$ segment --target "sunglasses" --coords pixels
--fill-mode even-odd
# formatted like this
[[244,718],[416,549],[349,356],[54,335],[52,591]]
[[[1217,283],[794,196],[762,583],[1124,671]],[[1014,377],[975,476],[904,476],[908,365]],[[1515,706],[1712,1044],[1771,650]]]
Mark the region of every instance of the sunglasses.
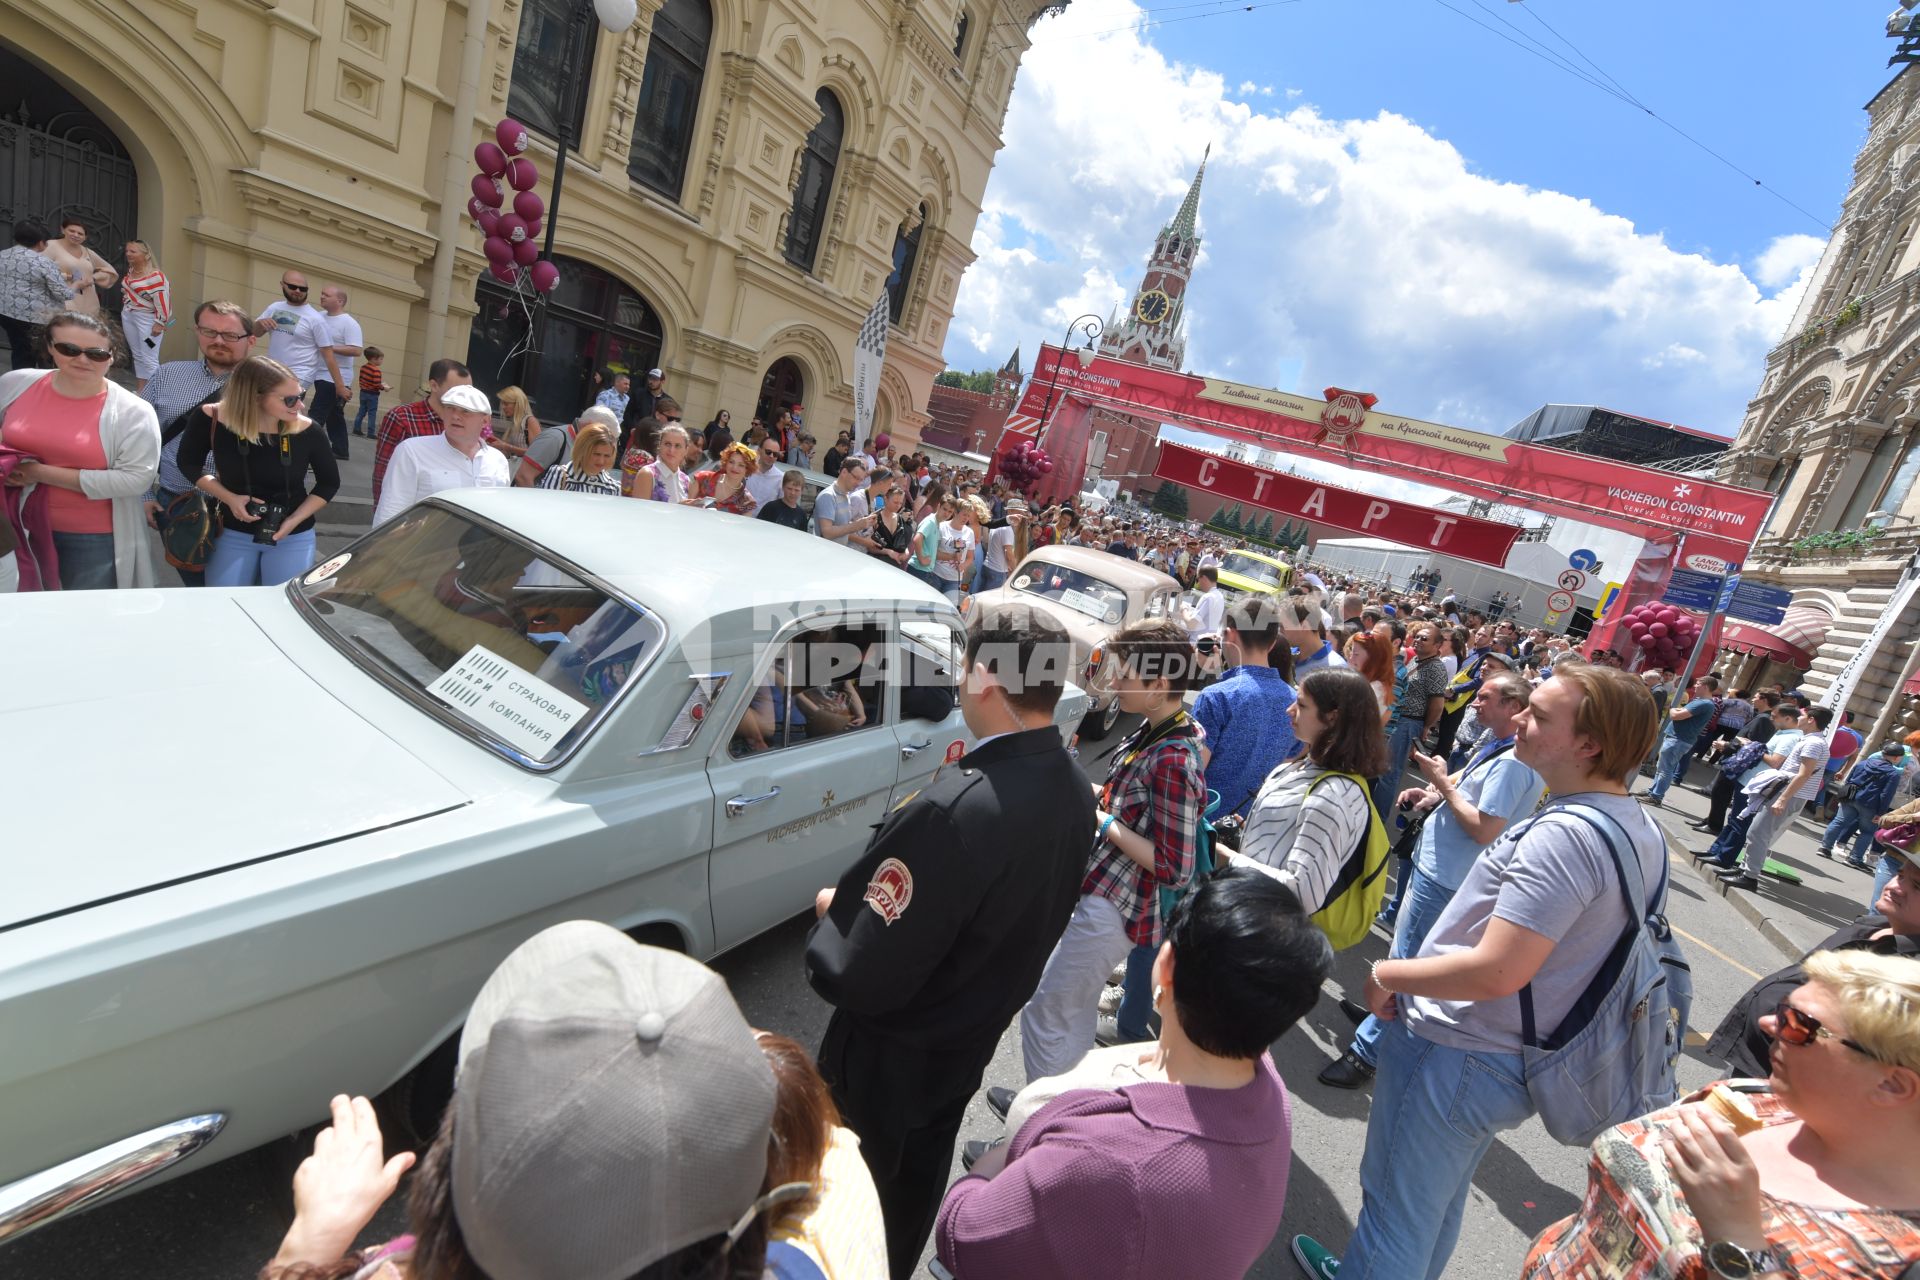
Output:
[[287,408],[291,409],[300,406],[305,398],[304,392],[278,397],[279,401]]
[[303,285],[293,285],[283,283],[282,288],[287,291],[305,293],[309,292],[309,286]]
[[1843,1045],[1877,1061],[1882,1061],[1878,1055],[1850,1038],[1841,1037],[1823,1026],[1819,1020],[1783,1000],[1776,1005],[1773,1012],[1777,1024],[1773,1037],[1784,1043],[1797,1046],[1805,1046],[1820,1038],[1834,1039]]
[[100,347],[82,347],[74,343],[59,341],[51,344],[52,350],[68,358],[83,358],[100,363],[110,363],[115,356],[110,348]]

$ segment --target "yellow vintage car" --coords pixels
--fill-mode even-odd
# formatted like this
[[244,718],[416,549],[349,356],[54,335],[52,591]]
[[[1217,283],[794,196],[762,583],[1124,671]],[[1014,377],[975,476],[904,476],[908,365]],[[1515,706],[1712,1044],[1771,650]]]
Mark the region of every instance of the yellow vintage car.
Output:
[[1249,550],[1232,550],[1223,555],[1218,575],[1218,587],[1227,594],[1279,594],[1289,586],[1292,570],[1286,561],[1274,555]]

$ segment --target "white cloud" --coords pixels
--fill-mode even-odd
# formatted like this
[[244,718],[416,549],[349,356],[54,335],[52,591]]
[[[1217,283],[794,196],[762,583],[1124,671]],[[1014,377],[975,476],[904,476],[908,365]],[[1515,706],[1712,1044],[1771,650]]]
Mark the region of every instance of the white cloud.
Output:
[[1256,94],[1259,90],[1259,86],[1255,82],[1248,80],[1242,82],[1237,89],[1238,94],[1244,96]]
[[[1759,380],[1765,351],[1781,337],[1822,244],[1812,236],[1780,236],[1748,270],[1682,250],[1583,199],[1474,171],[1452,145],[1397,114],[1332,120],[1308,103],[1251,107],[1213,70],[1170,62],[1133,31],[1089,37],[1140,20],[1132,0],[1081,0],[1043,23],[1021,71],[973,248],[980,257],[966,274],[946,355],[958,368],[996,367],[1016,344],[1028,355],[1083,310],[1105,316],[1132,293],[1155,234],[1173,213],[1208,142],[1213,145],[1200,212],[1205,244],[1188,296],[1189,369],[1257,384],[1278,385],[1283,370],[1299,370],[1289,388],[1316,393],[1330,383],[1373,391],[1387,410],[1483,429],[1503,429],[1547,401],[1594,403],[1730,434]],[[1127,94],[1087,94],[1087,84],[1128,84]]]

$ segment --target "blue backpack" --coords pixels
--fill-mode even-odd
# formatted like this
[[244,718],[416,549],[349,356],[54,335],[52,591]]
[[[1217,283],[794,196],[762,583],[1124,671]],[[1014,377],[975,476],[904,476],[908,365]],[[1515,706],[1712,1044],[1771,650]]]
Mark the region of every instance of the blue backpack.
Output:
[[1558,810],[1591,826],[1602,838],[1614,865],[1628,920],[1622,935],[1559,1026],[1543,1038],[1536,1024],[1530,983],[1518,993],[1522,1018],[1523,1060],[1528,1092],[1549,1134],[1563,1143],[1585,1146],[1609,1128],[1672,1103],[1678,1097],[1676,1070],[1684,1045],[1693,992],[1690,968],[1664,915],[1668,887],[1667,864],[1663,859],[1660,883],[1651,899],[1646,892],[1640,861],[1629,838],[1612,817],[1592,806],[1568,805]]

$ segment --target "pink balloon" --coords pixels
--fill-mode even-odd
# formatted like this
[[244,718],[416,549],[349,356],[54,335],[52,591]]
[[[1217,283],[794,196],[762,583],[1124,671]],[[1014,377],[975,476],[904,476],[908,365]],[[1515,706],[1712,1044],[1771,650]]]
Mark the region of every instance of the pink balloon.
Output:
[[542,219],[527,219],[527,239],[536,241],[540,239],[544,224]]
[[506,265],[495,265],[490,268],[490,273],[495,279],[507,284],[514,284],[518,281],[519,275],[518,269],[510,263]]
[[483,243],[483,251],[490,264],[497,267],[510,264],[514,257],[514,247],[505,240],[497,236],[491,236]]
[[504,198],[504,193],[498,179],[477,173],[471,180],[471,190],[474,198],[489,208],[499,208]]
[[496,211],[489,209],[484,209],[475,218],[476,225],[480,228],[485,236],[493,237],[498,235],[498,226],[501,215]]
[[1678,610],[1670,606],[1663,606],[1655,611],[1655,617],[1657,621],[1671,624],[1680,615]]
[[497,230],[498,236],[511,244],[519,243],[527,238],[525,221],[516,214],[508,213],[500,217]]
[[508,157],[499,145],[492,141],[485,141],[475,146],[474,159],[482,174],[497,178],[506,172]]
[[468,200],[467,211],[477,221],[484,215],[490,213],[490,209],[477,195]]
[[505,175],[505,180],[515,191],[526,192],[538,183],[538,171],[532,161],[523,157],[516,157],[509,162]]
[[1670,634],[1670,628],[1669,624],[1663,621],[1657,621],[1649,627],[1649,631],[1654,637],[1665,638]]
[[514,262],[519,266],[530,267],[539,259],[540,252],[538,242],[528,239],[512,245],[511,251]]
[[517,192],[513,200],[513,211],[530,224],[539,221],[544,213],[544,202],[538,194],[528,189]]
[[528,142],[528,133],[525,126],[510,118],[504,118],[496,124],[495,137],[498,144],[508,156],[516,156],[526,149]]
[[557,285],[559,278],[559,271],[551,261],[541,259],[532,266],[529,273],[535,289],[543,294],[549,292]]

